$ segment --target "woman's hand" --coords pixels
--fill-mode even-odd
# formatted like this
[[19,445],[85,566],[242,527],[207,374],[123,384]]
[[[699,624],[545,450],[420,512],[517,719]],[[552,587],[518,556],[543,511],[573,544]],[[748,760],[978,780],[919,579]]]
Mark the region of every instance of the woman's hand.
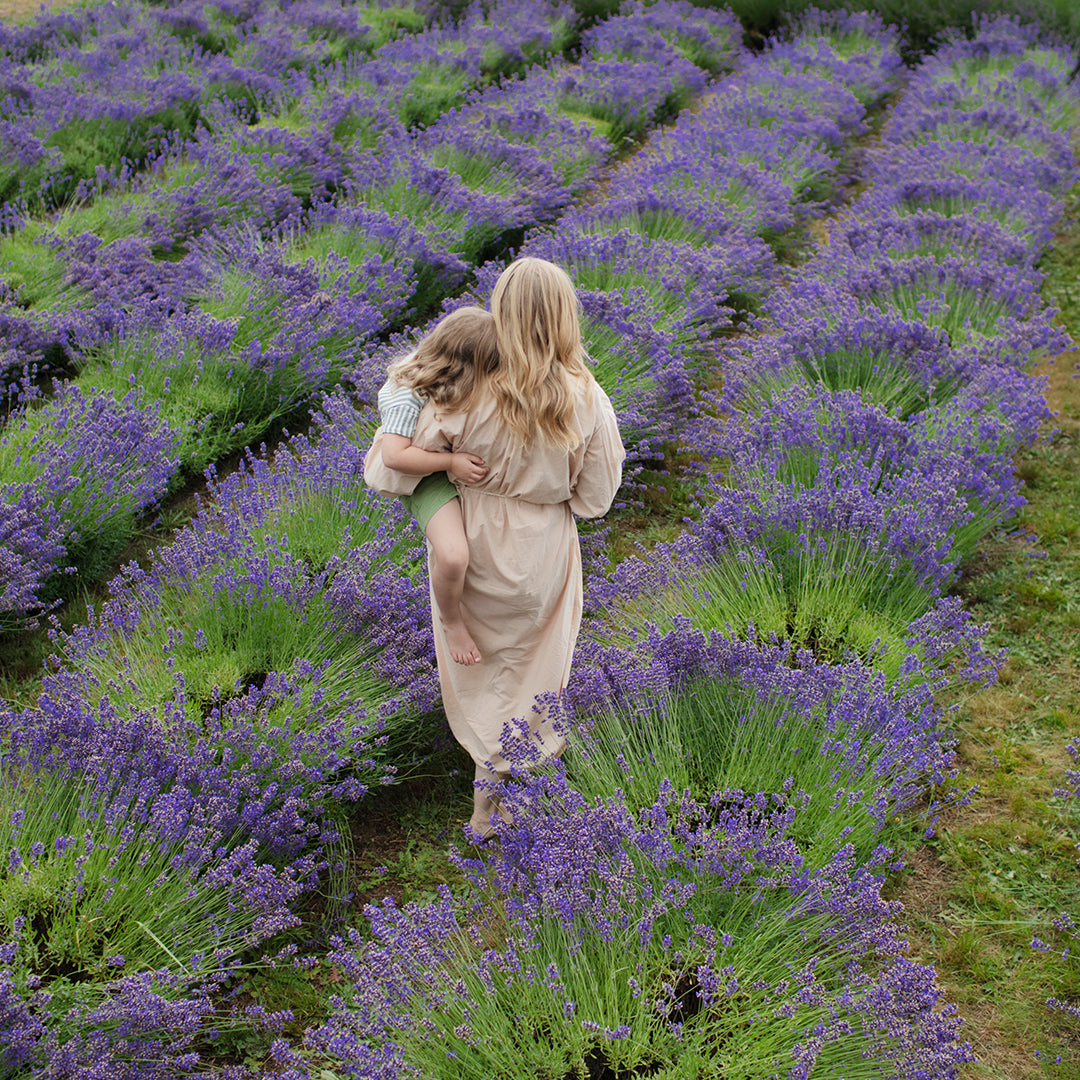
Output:
[[467,484],[477,484],[488,474],[488,469],[482,458],[470,453],[455,452],[448,455],[450,459],[446,470],[456,479]]

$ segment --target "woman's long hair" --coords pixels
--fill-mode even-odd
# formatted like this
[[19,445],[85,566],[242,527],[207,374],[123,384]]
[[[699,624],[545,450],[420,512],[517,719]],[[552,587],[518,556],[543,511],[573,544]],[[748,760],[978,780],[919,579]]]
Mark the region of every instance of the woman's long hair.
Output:
[[580,325],[581,306],[570,278],[564,270],[545,260],[528,257],[515,260],[501,274],[492,293],[490,305],[496,328],[499,363],[487,382],[495,398],[500,417],[514,436],[527,446],[538,434],[553,445],[574,449],[581,440],[575,425],[575,397],[572,387],[572,375],[593,379],[585,364]]
[[498,351],[495,321],[489,312],[480,307],[466,306],[449,313],[423,338],[415,351],[391,364],[387,371],[388,377],[400,385],[408,387],[429,398],[436,404],[451,411],[466,411],[479,385],[498,365]]

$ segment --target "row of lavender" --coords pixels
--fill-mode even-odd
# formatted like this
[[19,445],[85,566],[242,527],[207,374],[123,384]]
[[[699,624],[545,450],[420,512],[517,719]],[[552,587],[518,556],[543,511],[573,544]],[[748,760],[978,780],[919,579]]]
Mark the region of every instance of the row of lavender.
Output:
[[[172,91],[199,103],[191,124],[158,124],[159,144],[136,160],[91,147],[99,166],[92,185],[63,200],[51,218],[33,219],[34,201],[24,195],[5,205],[8,303],[5,310],[5,340],[17,369],[29,362],[61,368],[80,361],[97,340],[132,321],[135,301],[155,302],[160,310],[137,312],[153,325],[211,283],[221,268],[207,264],[208,253],[188,251],[209,229],[243,219],[262,236],[331,194],[370,166],[370,152],[385,134],[398,152],[418,102],[430,123],[473,88],[560,52],[571,38],[570,10],[552,7],[538,26],[523,5],[505,4],[490,12],[474,5],[459,24],[418,30],[425,20],[417,10],[376,5],[337,17],[329,7],[320,14],[309,4],[210,8],[187,4],[160,14],[154,8],[92,9],[74,43],[45,50],[49,64],[30,62],[37,53],[15,36],[8,49],[10,125],[49,130],[59,124],[91,139],[101,115],[146,108],[155,94]],[[235,57],[217,48],[208,53],[207,39],[230,41]],[[332,31],[336,57],[327,57],[326,32]],[[399,37],[402,21],[416,32]],[[296,22],[311,19],[306,34]]]
[[[98,921],[74,951],[48,918],[35,925],[27,903],[18,909],[8,990],[19,1063],[58,1055],[126,1059],[140,1036],[142,1058],[168,1062],[205,1044],[210,1023],[233,1029],[259,1017],[214,1017],[215,995],[191,997],[180,976],[220,969],[294,920],[295,900],[316,876],[331,877],[340,804],[430,749],[432,730],[415,716],[434,705],[430,628],[423,583],[412,578],[406,533],[396,508],[363,494],[358,442],[374,423],[373,411],[336,394],[328,398],[311,438],[297,439],[273,463],[253,457],[247,471],[214,486],[215,501],[146,572],[126,572],[97,621],[63,640],[62,672],[48,677],[37,707],[8,716],[8,733],[28,773],[39,778],[30,828],[16,820],[8,844],[19,853],[10,880],[37,884]],[[832,85],[843,78],[869,100],[886,93],[898,72],[894,39],[869,21],[821,21],[719,87],[707,106],[677,125],[642,170],[630,168],[616,178],[621,216],[575,215],[577,275],[599,275],[585,296],[593,345],[603,328],[652,385],[645,403],[663,405],[653,437],[658,445],[674,436],[669,417],[693,404],[684,388],[717,349],[709,312],[729,326],[735,309],[733,280],[764,295],[772,276],[758,232],[785,227],[794,217],[824,208],[813,200],[837,175],[844,138],[860,128],[862,111],[855,96]],[[65,1012],[77,999],[43,958],[50,955],[104,980],[111,968],[182,964],[154,986],[161,997],[148,1006],[149,977],[124,980],[106,1006]],[[147,844],[183,873],[174,882],[135,871]],[[29,1016],[45,1005],[24,977],[45,970],[54,1000],[35,1037]],[[154,1046],[166,1003],[186,993],[166,1047]],[[71,817],[83,821],[103,867],[72,841]],[[620,369],[608,372],[626,419],[642,391],[619,388]],[[680,285],[704,267],[716,295]],[[370,392],[379,356],[358,368],[355,380]],[[532,235],[529,245],[554,244],[558,232]],[[768,173],[783,160],[792,171],[776,180]],[[64,848],[53,856],[45,822]],[[652,260],[653,274],[642,274],[634,257]],[[112,859],[125,863],[126,876],[108,873]],[[640,408],[642,435],[649,434],[649,408]],[[189,1025],[184,1039],[176,1039],[180,1018]],[[144,861],[157,874],[157,853]],[[686,239],[664,239],[673,227]],[[72,806],[71,790],[86,791]]]
[[[0,525],[0,623],[19,624],[57,595],[62,572],[93,582],[132,535],[138,517],[186,477],[254,440],[361,365],[381,337],[460,286],[475,259],[538,221],[550,220],[592,185],[624,139],[641,135],[739,57],[734,18],[676,3],[634,8],[589,30],[574,68],[559,59],[503,86],[466,96],[463,89],[505,67],[511,52],[523,71],[529,60],[565,44],[570,9],[552,6],[548,23],[536,24],[534,6],[471,7],[460,24],[389,42],[368,59],[280,85],[256,124],[226,111],[212,127],[171,145],[146,172],[44,222],[26,218],[0,241],[0,262],[9,259],[6,338],[20,365],[58,353],[82,371],[41,403],[27,371],[22,387],[30,398],[11,417],[0,441],[6,507]],[[427,128],[411,130],[384,105],[383,91],[421,88],[460,65],[462,75],[428,105]],[[626,43],[648,41],[647,60]],[[392,59],[396,82],[382,70]]]
[[1016,447],[1032,442],[1046,413],[1039,384],[1022,373],[1036,352],[1060,350],[1068,343],[1038,296],[1042,275],[1035,267],[1062,212],[1061,196],[1078,175],[1069,140],[1076,100],[1064,86],[1067,60],[1051,50],[1041,52],[1010,23],[990,25],[967,48],[991,52],[996,67],[957,46],[927,61],[903,104],[895,110],[869,163],[870,190],[832,224],[829,239],[765,304],[764,332],[733,345],[726,354],[724,386],[716,397],[721,422],[705,442],[726,468],[713,477],[701,522],[676,543],[650,552],[647,562],[628,561],[597,595],[598,602],[619,613],[620,634],[631,624],[669,626],[678,615],[707,630],[752,625],[759,640],[779,638],[834,658],[851,649],[895,674],[906,651],[909,622],[936,604],[984,535],[1010,517],[1021,501],[1011,463]]
[[937,691],[955,681],[994,678],[997,662],[946,590],[981,537],[1008,518],[1020,500],[1011,460],[1046,415],[1039,384],[1022,373],[1034,352],[1066,344],[1039,300],[1037,263],[1078,174],[1067,136],[1077,117],[1068,51],[1044,45],[1035,30],[1001,19],[946,47],[924,65],[890,118],[870,165],[871,190],[836,220],[816,255],[768,299],[759,335],[733,343],[716,400],[720,416],[701,519],[678,540],[591,582],[594,615],[564,720],[575,736],[562,762],[538,768],[530,740],[506,733],[521,772],[505,794],[515,820],[491,858],[460,861],[473,892],[401,909],[389,902],[370,913],[374,942],[355,932],[331,954],[355,981],[326,1026],[309,1036],[349,1076],[571,1076],[584,1065],[626,1075],[952,1077],[971,1055],[952,1010],[940,1007],[932,972],[905,958],[892,906],[880,898],[897,817],[954,774]]
[[[164,144],[224,125],[233,136],[244,139],[220,104],[251,124],[278,113],[283,102],[294,102],[293,119],[331,107],[338,124],[399,114],[405,122],[434,119],[468,87],[561,49],[572,30],[572,10],[539,9],[544,18],[530,21],[525,6],[503,6],[494,16],[477,6],[465,14],[466,34],[442,22],[438,5],[380,0],[343,9],[310,0],[272,4],[264,2],[204,4],[183,0],[164,9],[149,5],[105,5],[55,12],[26,25],[0,28],[4,163],[0,191],[9,213],[41,206],[62,207],[151,164]],[[387,93],[388,103],[380,108],[368,99],[377,88]],[[270,127],[268,150],[286,133]]]

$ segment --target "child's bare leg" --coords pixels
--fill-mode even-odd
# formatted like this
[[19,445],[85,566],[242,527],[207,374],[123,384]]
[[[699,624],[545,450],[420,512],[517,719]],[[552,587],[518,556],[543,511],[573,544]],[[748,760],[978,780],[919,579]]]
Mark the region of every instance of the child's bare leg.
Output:
[[469,555],[467,539],[464,530],[459,499],[454,498],[436,511],[429,520],[426,530],[426,536],[431,545],[433,557],[432,587],[448,648],[454,661],[467,666],[480,662],[481,654],[464,623],[461,611],[461,599]]

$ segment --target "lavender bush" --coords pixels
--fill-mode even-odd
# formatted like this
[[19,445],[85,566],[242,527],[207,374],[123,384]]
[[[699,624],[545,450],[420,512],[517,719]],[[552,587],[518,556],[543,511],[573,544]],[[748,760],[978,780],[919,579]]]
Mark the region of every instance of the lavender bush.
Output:
[[[971,1055],[950,1013],[936,1014],[927,972],[898,957],[902,946],[879,894],[880,858],[859,869],[842,848],[820,873],[802,869],[789,833],[799,814],[800,798],[719,792],[700,803],[663,782],[651,803],[635,814],[618,795],[593,801],[579,794],[557,774],[531,780],[514,801],[516,824],[492,861],[465,862],[479,899],[466,905],[445,893],[433,905],[369,908],[375,940],[341,942],[334,954],[355,983],[355,990],[334,1002],[332,1021],[309,1037],[352,1077],[416,1076],[452,1067],[462,1075],[559,1076],[589,1068],[640,1069],[674,1077],[690,1065],[716,1076],[808,1075],[819,1065],[880,1075],[870,1061],[891,1061],[907,1076],[923,1060],[946,1076]],[[902,985],[919,995],[920,1005],[902,1015],[888,1002]],[[860,963],[873,955],[877,975],[865,974]]]
[[0,625],[10,627],[45,609],[61,593],[58,574],[81,572],[92,581],[125,544],[141,511],[161,498],[175,472],[179,435],[162,419],[160,406],[132,390],[121,398],[105,391],[88,396],[72,385],[45,403],[26,405],[13,416],[0,436],[0,474],[3,478],[5,553],[0,589]]
[[[359,725],[391,718],[407,729],[417,711],[431,708],[434,665],[426,587],[412,579],[410,548],[416,542],[403,535],[400,507],[379,501],[363,487],[358,414],[342,402],[330,402],[317,449],[301,438],[275,460],[251,456],[247,468],[212,486],[214,501],[167,547],[157,552],[148,571],[130,565],[112,585],[111,595],[92,622],[58,639],[69,671],[57,676],[66,692],[93,699],[105,692],[116,706],[131,709],[175,698],[177,673],[183,674],[183,708],[192,720],[220,700],[258,686],[275,673],[295,685],[312,724]],[[295,706],[284,700],[275,708],[283,717]]]
[[[949,739],[944,735],[943,712],[934,695],[955,680],[991,681],[1002,658],[984,652],[981,632],[945,606],[932,617],[911,625],[902,679],[892,681],[861,662],[826,664],[788,646],[760,646],[690,629],[685,622],[663,636],[656,628],[629,649],[586,647],[570,696],[578,713],[566,719],[574,734],[565,764],[569,782],[586,797],[607,798],[619,790],[635,810],[649,804],[662,781],[704,800],[714,787],[800,793],[800,823],[792,832],[807,866],[818,867],[840,845],[849,843],[861,862],[890,837],[900,816],[923,797],[928,784],[945,792],[955,772]],[[919,655],[932,634],[942,635],[933,647],[938,656],[954,649],[965,652],[965,674],[961,676]],[[932,803],[923,813],[932,822],[938,806]]]

